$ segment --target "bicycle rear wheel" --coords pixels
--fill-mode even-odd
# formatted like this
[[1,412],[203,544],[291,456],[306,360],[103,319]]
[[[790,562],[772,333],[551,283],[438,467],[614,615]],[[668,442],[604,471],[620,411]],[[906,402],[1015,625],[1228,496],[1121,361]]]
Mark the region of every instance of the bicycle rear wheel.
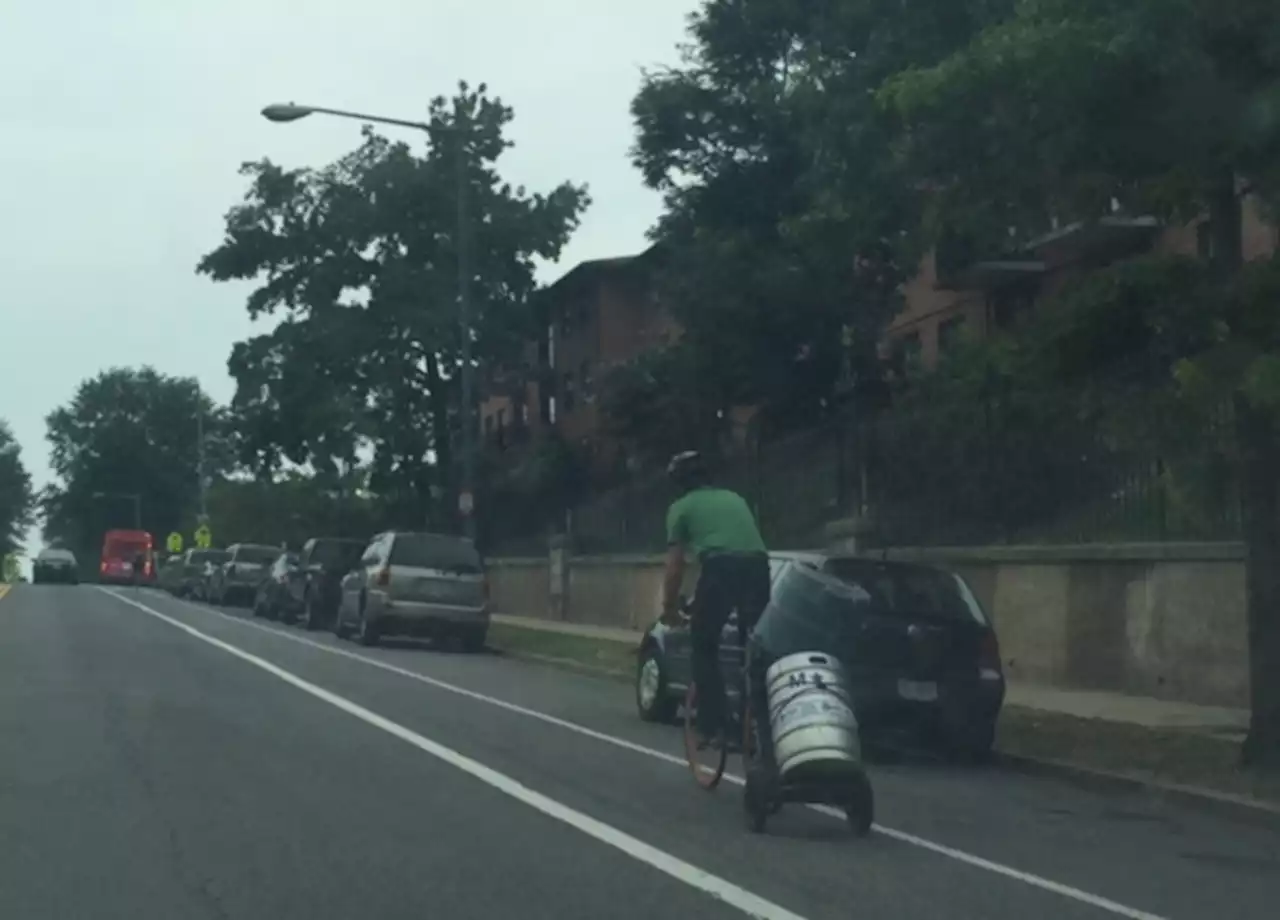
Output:
[[696,723],[696,709],[697,697],[696,686],[691,683],[686,694],[684,706],[684,738],[686,758],[695,781],[703,789],[709,791],[716,788],[723,776],[727,761],[727,747],[723,733],[706,746],[701,746]]

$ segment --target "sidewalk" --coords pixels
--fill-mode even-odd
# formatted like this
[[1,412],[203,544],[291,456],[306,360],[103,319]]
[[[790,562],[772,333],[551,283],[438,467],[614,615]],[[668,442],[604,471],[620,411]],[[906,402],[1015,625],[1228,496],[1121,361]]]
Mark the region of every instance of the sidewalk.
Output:
[[[1181,729],[1221,736],[1226,740],[1241,741],[1248,725],[1249,710],[1170,701],[1111,692],[1061,689],[1018,682],[1008,682],[1005,703],[1024,709],[1088,719],[1160,729]],[[641,631],[495,614],[492,622],[507,626],[639,646]]]

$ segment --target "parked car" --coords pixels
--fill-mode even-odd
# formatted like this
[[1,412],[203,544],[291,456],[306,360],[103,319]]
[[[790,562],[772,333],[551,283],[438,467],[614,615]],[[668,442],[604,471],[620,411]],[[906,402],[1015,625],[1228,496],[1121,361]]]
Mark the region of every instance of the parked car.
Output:
[[374,537],[352,571],[342,579],[338,612],[334,622],[334,632],[342,638],[353,628],[360,643],[374,646],[382,636],[395,635],[457,639],[468,652],[483,649],[490,621],[487,580],[481,556],[469,539],[432,533],[387,532]]
[[269,567],[281,553],[281,548],[247,543],[239,543],[227,547],[227,560],[213,567],[206,588],[206,598],[209,602],[220,605],[251,602],[258,586]]
[[[771,553],[772,605],[831,603],[847,607],[849,630],[842,636],[820,640],[838,647],[817,649],[839,655],[848,673],[856,713],[865,738],[872,743],[903,733],[937,743],[955,758],[976,759],[990,752],[1006,688],[997,638],[989,618],[961,576],[932,566],[825,553]],[[655,624],[646,631],[640,643],[635,685],[639,717],[651,722],[673,719],[690,682],[689,627]],[[735,686],[742,660],[736,625],[732,620],[723,633],[720,656],[728,687]],[[832,591],[831,579],[842,589]]]
[[294,586],[302,580],[303,575],[297,553],[281,552],[261,579],[255,590],[251,611],[255,617],[292,622],[301,607]]
[[214,570],[228,560],[230,554],[224,549],[190,549],[184,555],[176,595],[180,597],[187,597],[198,600],[206,600],[206,589]]
[[71,551],[59,548],[46,548],[37,555],[32,564],[32,584],[52,583],[79,584],[78,560]]
[[342,538],[312,538],[304,544],[299,560],[302,578],[291,582],[290,588],[295,594],[302,611],[302,624],[309,630],[333,627],[340,601],[342,579],[358,565],[368,541]]
[[169,554],[158,560],[157,570],[156,585],[171,594],[176,595],[182,580],[184,558],[182,554]]

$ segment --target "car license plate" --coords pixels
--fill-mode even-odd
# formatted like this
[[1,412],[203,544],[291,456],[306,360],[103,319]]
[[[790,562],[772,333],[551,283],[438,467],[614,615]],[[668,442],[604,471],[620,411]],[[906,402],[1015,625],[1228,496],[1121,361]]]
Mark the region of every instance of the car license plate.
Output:
[[925,702],[931,702],[936,700],[938,695],[936,683],[906,680],[898,680],[898,692],[900,697],[906,700]]
[[121,572],[125,574],[131,574],[133,570],[132,564],[127,562],[121,563],[119,567]]

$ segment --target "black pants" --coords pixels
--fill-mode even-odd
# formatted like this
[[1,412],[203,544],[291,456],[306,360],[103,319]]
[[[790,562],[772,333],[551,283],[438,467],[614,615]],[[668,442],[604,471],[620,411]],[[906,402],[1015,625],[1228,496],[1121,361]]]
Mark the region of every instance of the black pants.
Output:
[[736,611],[740,646],[745,652],[748,635],[769,601],[770,577],[768,558],[765,554],[721,554],[703,559],[691,613],[691,661],[692,677],[697,689],[697,718],[699,730],[706,736],[715,735],[725,724],[727,702],[719,655],[723,630],[731,613]]

